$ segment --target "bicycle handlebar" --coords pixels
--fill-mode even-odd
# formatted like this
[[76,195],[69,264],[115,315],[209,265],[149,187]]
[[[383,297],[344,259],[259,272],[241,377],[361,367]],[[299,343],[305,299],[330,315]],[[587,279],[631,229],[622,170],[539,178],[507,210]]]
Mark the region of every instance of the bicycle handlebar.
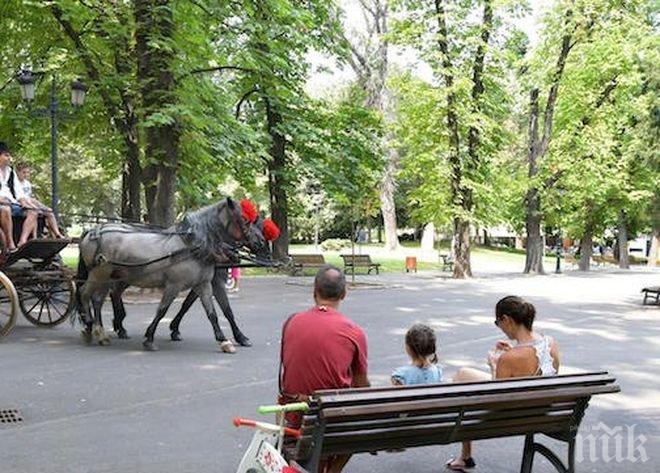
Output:
[[286,412],[305,411],[309,409],[309,405],[303,401],[298,403],[293,403],[281,405],[277,405],[263,406],[258,407],[257,412],[261,414],[278,413]]
[[[237,418],[233,418],[233,424],[237,427],[243,426],[259,428],[261,430],[274,433],[281,432],[282,428],[278,425],[265,423],[247,419]],[[300,438],[301,434],[300,430],[284,427],[283,430],[284,435],[296,438]]]

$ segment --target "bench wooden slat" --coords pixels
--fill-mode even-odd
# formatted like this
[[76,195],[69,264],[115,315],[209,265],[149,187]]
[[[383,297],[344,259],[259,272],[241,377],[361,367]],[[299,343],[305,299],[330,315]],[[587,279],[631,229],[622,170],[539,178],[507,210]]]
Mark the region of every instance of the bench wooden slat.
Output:
[[[571,415],[575,407],[575,402],[563,402],[540,407],[534,406],[515,409],[496,411],[481,410],[464,413],[461,418],[460,411],[454,409],[443,412],[416,414],[405,413],[403,418],[400,414],[395,414],[391,417],[385,419],[381,418],[375,419],[353,419],[349,421],[326,424],[326,433],[346,432],[353,430],[365,430],[383,428],[391,426],[422,425],[438,423],[441,419],[450,422],[455,422],[460,418],[462,422],[500,420],[542,415],[557,415],[561,413]],[[310,434],[313,430],[313,426],[309,425],[302,428],[302,436]]]
[[471,395],[481,393],[510,392],[540,388],[545,389],[551,386],[594,385],[612,383],[615,379],[607,373],[594,373],[590,374],[564,375],[548,378],[521,378],[513,380],[501,380],[465,383],[427,385],[423,386],[369,388],[317,391],[315,395],[323,409],[344,404],[368,403],[375,398],[382,399],[385,395],[392,400],[410,400],[421,397],[426,399],[433,396]]
[[456,443],[466,440],[484,440],[492,438],[499,438],[523,435],[530,433],[553,433],[560,432],[566,429],[566,422],[550,422],[540,425],[531,423],[523,425],[507,427],[504,433],[502,427],[486,428],[462,429],[452,436],[451,429],[436,431],[429,429],[423,429],[402,431],[399,436],[384,437],[379,434],[374,435],[370,440],[360,439],[358,448],[355,447],[356,438],[346,438],[346,442],[337,442],[329,441],[327,445],[325,436],[323,450],[325,455],[356,453],[361,453],[398,448],[407,448]]
[[331,408],[323,409],[323,416],[326,420],[334,418],[345,418],[357,415],[381,414],[396,412],[415,412],[459,406],[463,408],[478,405],[484,408],[500,408],[516,402],[521,405],[532,405],[536,402],[542,402],[550,398],[556,401],[567,400],[592,394],[602,394],[618,392],[619,388],[609,385],[603,386],[564,388],[549,390],[541,390],[530,392],[512,392],[505,395],[499,394],[486,394],[424,400],[393,402]]
[[[354,443],[359,439],[360,443],[372,440],[382,440],[386,438],[414,437],[418,436],[431,435],[446,438],[445,442],[450,443],[457,441],[455,436],[461,431],[466,431],[472,434],[478,431],[489,431],[495,429],[522,427],[532,428],[536,431],[543,431],[545,425],[553,429],[562,425],[565,429],[572,421],[570,415],[565,414],[560,416],[533,416],[510,420],[508,419],[483,422],[474,421],[470,423],[457,425],[453,422],[384,428],[365,431],[359,431],[324,434],[324,442],[327,448],[332,448],[333,445]],[[419,440],[413,438],[411,442],[415,443]]]

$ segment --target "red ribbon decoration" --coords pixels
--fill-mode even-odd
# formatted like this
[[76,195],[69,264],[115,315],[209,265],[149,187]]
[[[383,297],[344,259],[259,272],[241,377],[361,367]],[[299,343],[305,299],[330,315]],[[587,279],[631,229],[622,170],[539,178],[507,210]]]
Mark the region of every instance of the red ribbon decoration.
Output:
[[278,226],[270,219],[264,219],[263,224],[263,234],[264,238],[268,241],[273,241],[277,239],[280,235],[280,230]]
[[253,202],[247,199],[240,200],[241,211],[242,215],[246,222],[250,223],[254,223],[258,217],[258,213],[256,207]]

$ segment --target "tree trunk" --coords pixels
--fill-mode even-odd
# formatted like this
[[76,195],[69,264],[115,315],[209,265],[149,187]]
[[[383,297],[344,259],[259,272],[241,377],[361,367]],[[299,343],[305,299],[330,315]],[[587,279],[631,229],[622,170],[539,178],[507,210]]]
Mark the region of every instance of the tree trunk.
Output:
[[[563,75],[568,56],[574,44],[572,41],[574,29],[570,25],[572,12],[569,8],[565,15],[565,25],[567,32],[563,35],[561,48],[556,64],[543,115],[543,132],[539,137],[539,89],[533,88],[530,94],[530,115],[528,131],[529,135],[528,146],[528,177],[532,180],[538,173],[539,162],[545,155],[548,149],[552,133],[554,114],[560,82]],[[541,224],[542,218],[540,189],[532,185],[528,191],[526,197],[526,221],[527,237],[526,260],[524,273],[531,273],[544,274],[543,263],[543,240],[541,230]]]
[[383,221],[385,237],[385,249],[389,251],[394,251],[398,249],[400,245],[397,233],[397,223],[396,210],[394,198],[395,186],[395,177],[398,157],[395,149],[391,148],[387,152],[388,157],[385,170],[381,184],[380,194],[381,210]]
[[137,119],[127,123],[127,129],[122,131],[126,148],[126,154],[122,172],[122,194],[121,215],[122,219],[135,222],[142,221],[141,208],[141,190],[142,172],[140,162],[140,149],[138,140]]
[[591,262],[593,243],[593,234],[591,228],[586,228],[585,233],[580,240],[580,259],[578,265],[579,271],[589,271]]
[[[540,207],[541,205],[539,191],[536,187],[532,187],[527,191],[526,198],[526,231],[527,235],[526,250],[526,259],[524,271],[525,274],[544,274],[543,261],[543,242],[541,230],[541,223],[542,217]],[[530,180],[535,177],[538,172],[538,161],[540,149],[540,145],[538,133],[539,108],[538,103],[538,97],[539,93],[538,89],[532,89],[530,96],[529,144],[528,153],[528,176]]]
[[[153,114],[172,114],[172,110],[177,104],[172,66],[177,52],[171,48],[160,47],[165,43],[170,44],[174,34],[173,7],[171,0],[134,0],[136,31],[136,47],[138,62],[137,72],[145,115],[147,122]],[[169,116],[170,120],[151,123],[147,126],[145,154],[147,159],[155,167],[145,172],[145,189],[150,223],[167,227],[174,222],[175,212],[176,173],[178,164],[178,157],[180,133],[177,117]]]
[[627,224],[627,220],[625,211],[621,210],[619,214],[618,223],[618,233],[617,237],[619,250],[618,253],[619,255],[618,260],[619,264],[619,268],[624,269],[629,269],[628,239]]
[[435,227],[433,223],[429,223],[424,226],[421,241],[421,249],[422,253],[429,253],[434,250],[435,236]]
[[647,265],[649,267],[656,267],[660,251],[660,228],[655,227],[652,237],[651,246],[650,248]]
[[155,205],[157,186],[157,182],[158,172],[157,167],[153,164],[148,164],[143,170],[142,174],[145,198],[146,212],[146,219],[147,223],[154,224],[156,216],[155,215]]
[[[463,169],[461,164],[459,130],[457,107],[457,100],[453,86],[454,82],[453,69],[449,48],[445,6],[441,0],[435,0],[435,7],[438,25],[438,45],[442,55],[443,79],[445,88],[449,91],[447,95],[446,116],[446,129],[449,136],[449,162],[451,170],[451,187],[452,203],[457,213],[463,214],[462,209],[470,211],[471,207],[471,201],[470,190],[463,186]],[[471,277],[469,235],[469,221],[464,217],[454,217],[454,233],[455,237],[453,249],[454,257],[454,278],[464,278]]]
[[[354,45],[349,42],[351,53],[349,61],[362,87],[366,90],[365,107],[376,110],[382,114],[388,127],[395,123],[394,108],[391,94],[386,88],[386,80],[388,72],[388,49],[389,45],[387,37],[388,25],[388,12],[387,1],[381,0],[374,0],[369,7],[363,3],[363,12],[371,35],[367,40],[364,51],[359,51]],[[394,196],[396,185],[396,173],[398,165],[398,154],[396,149],[393,145],[394,141],[392,134],[389,130],[383,138],[383,148],[386,152],[386,162],[379,193],[385,236],[385,250],[395,251],[400,245],[397,232],[396,206]],[[374,47],[370,48],[372,41],[376,43]]]
[[[137,62],[135,49],[133,45],[132,31],[126,31],[120,28],[121,33],[110,37],[115,37],[114,54],[114,63],[116,72],[123,78],[128,76],[132,80],[122,80],[118,89],[121,105],[121,119],[117,125],[123,136],[126,149],[122,169],[122,194],[121,213],[122,219],[137,222],[142,221],[141,208],[141,191],[142,171],[140,162],[141,152],[139,141],[139,121],[136,106],[139,100],[138,94],[135,84]],[[116,9],[117,20],[121,24],[130,24],[130,11],[121,7]]]
[[[134,221],[141,221],[140,189],[141,177],[139,137],[138,121],[135,105],[137,98],[130,84],[126,84],[115,90],[110,89],[104,82],[97,64],[97,59],[86,46],[81,33],[76,30],[66,14],[58,5],[54,4],[51,8],[51,12],[75,47],[86,70],[87,76],[94,85],[103,102],[108,116],[112,118],[117,131],[122,135],[125,146],[124,154],[125,158],[122,167],[122,193],[121,214],[122,218]],[[114,36],[116,42],[113,46],[115,67],[117,73],[121,75],[130,76],[134,73],[135,59],[130,32]],[[115,11],[119,18],[123,17],[122,9],[118,7]],[[116,94],[120,99],[120,104],[116,100]]]
[[660,196],[656,195],[652,209],[652,225],[651,246],[649,252],[647,264],[648,267],[656,267],[660,249]]
[[527,234],[526,249],[526,260],[524,273],[529,274],[545,274],[543,263],[544,250],[543,243],[543,237],[541,231],[541,220],[540,203],[536,189],[531,189],[527,195],[527,207],[526,230]]
[[283,259],[288,256],[289,250],[288,207],[286,188],[286,138],[277,130],[283,119],[266,98],[267,128],[272,141],[269,152],[271,158],[268,164],[268,179],[271,217],[280,229],[280,236],[273,243],[273,259]]
[[459,279],[471,278],[472,276],[470,256],[470,225],[468,221],[458,218],[454,218],[454,235],[455,233],[453,252],[454,257],[453,276],[454,278]]

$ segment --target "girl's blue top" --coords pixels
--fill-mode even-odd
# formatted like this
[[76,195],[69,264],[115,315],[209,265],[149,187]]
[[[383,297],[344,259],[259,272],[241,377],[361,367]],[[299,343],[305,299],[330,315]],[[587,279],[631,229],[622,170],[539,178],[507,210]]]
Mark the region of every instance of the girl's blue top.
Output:
[[403,366],[395,369],[391,377],[405,385],[432,384],[443,382],[442,368],[437,365],[433,364],[428,367],[422,368],[412,365]]

